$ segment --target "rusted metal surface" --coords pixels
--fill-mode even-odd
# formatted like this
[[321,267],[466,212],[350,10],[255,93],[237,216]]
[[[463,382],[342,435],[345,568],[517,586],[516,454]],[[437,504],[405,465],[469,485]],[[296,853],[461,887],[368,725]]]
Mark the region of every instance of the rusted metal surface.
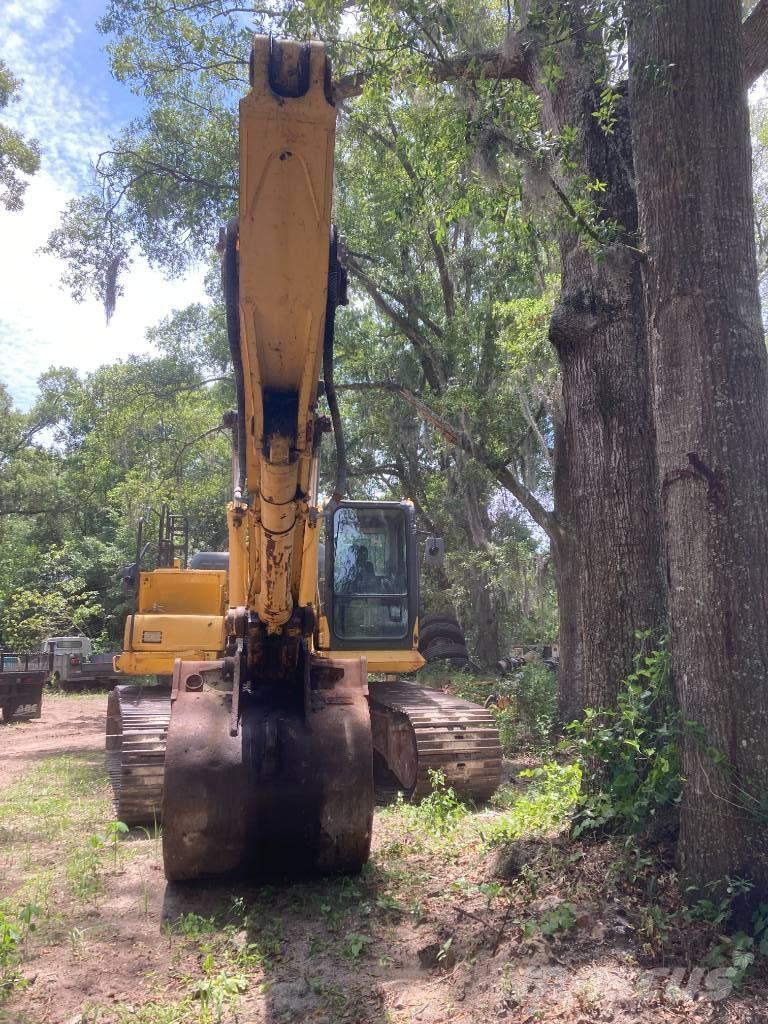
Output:
[[214,668],[209,664],[180,663],[174,681],[173,704],[168,739],[163,806],[163,848],[166,878],[176,882],[237,870],[281,876],[358,871],[369,857],[373,801],[371,734],[363,664],[359,661],[327,662],[311,667],[310,714],[305,717],[302,692],[286,685],[266,684],[240,694],[240,732],[231,736],[232,681],[225,678],[223,660]]
[[120,686],[111,691],[108,698],[106,732],[107,765],[112,785],[116,817],[130,826],[159,824],[161,812],[166,739],[171,707],[169,687]]
[[431,791],[430,771],[443,770],[447,786],[452,786],[461,798],[481,802],[489,799],[498,787],[501,773],[501,747],[494,719],[488,710],[440,691],[417,686],[399,679],[395,682],[371,683],[369,697],[374,746],[409,797],[419,799]]
[[[447,781],[462,797],[480,801],[487,799],[499,785],[501,752],[492,716],[484,709],[433,690],[402,683],[371,683],[371,716],[374,749],[379,752],[405,792],[412,798],[421,798],[431,790],[428,768],[444,770]],[[171,712],[170,688],[126,686],[113,691],[108,700],[107,755],[117,817],[128,824],[153,826],[162,820],[166,738]],[[188,754],[188,749],[208,727],[208,716],[196,723],[192,706],[174,725],[183,750],[177,781],[183,790],[184,761],[203,759],[198,770],[205,772],[205,758],[215,758],[216,740],[202,739],[206,752]],[[275,727],[263,709],[259,713],[248,712],[247,734],[252,737],[261,732],[265,763],[260,779],[268,785],[270,753]],[[352,705],[346,704],[345,686],[322,687],[314,697],[310,688],[310,713],[335,699],[337,711],[352,706],[360,729],[357,682],[353,683]],[[225,741],[226,750],[242,750],[242,740],[232,736],[232,706],[225,699],[222,704],[226,714],[229,737]],[[182,671],[188,676],[202,676],[212,663],[188,663]],[[336,723],[326,731],[326,740],[332,748],[339,715],[331,714]],[[192,718],[189,742],[183,737],[184,723]],[[347,774],[360,758],[353,757],[343,765]],[[236,778],[242,766],[242,752],[234,770]],[[224,695],[229,691],[229,684],[222,682]],[[295,714],[287,717],[287,722],[296,722]],[[218,722],[215,735],[224,727]],[[331,682],[335,670],[330,662]],[[288,814],[288,804],[279,805]],[[357,820],[365,819],[358,809]],[[204,873],[214,871],[209,865]],[[212,716],[218,721],[219,711]]]

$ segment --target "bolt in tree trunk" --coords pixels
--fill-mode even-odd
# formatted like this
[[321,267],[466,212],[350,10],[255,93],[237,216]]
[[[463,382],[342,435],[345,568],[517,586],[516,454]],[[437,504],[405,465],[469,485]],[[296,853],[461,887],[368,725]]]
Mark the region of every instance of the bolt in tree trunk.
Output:
[[687,881],[700,888],[729,874],[749,877],[757,884],[753,896],[768,896],[768,840],[765,803],[768,790],[768,372],[760,319],[754,246],[748,114],[742,81],[740,0],[635,0],[630,36],[632,122],[640,222],[648,255],[644,268],[663,523],[668,561],[669,605],[673,670],[683,719],[697,723],[685,735],[683,746],[684,797],[681,811],[680,862]]

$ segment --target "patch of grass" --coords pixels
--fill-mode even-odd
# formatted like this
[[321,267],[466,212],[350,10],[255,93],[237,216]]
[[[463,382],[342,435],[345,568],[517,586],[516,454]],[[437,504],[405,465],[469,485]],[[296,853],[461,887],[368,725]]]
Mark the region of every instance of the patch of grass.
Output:
[[73,896],[80,900],[91,901],[105,890],[101,872],[101,863],[98,851],[88,843],[73,850],[66,859],[65,864],[66,881]]
[[103,688],[79,691],[65,690],[57,683],[51,683],[46,685],[44,691],[44,695],[54,696],[58,699],[63,699],[71,701],[81,701],[101,697],[107,699],[110,690]]
[[349,1010],[351,1003],[351,998],[347,991],[340,985],[329,983],[320,978],[309,978],[308,981],[312,992],[316,997],[326,1012],[332,1015],[332,1019],[336,1019],[345,1015]]
[[[149,1002],[137,1007],[125,1004],[120,1004],[115,1008],[116,1024],[187,1024],[194,1019],[195,1014],[193,1005],[190,998],[170,1003]],[[82,1024],[98,1024],[99,1017],[88,1017],[83,1015]]]
[[[46,758],[3,791],[0,807],[0,831],[9,862],[24,866],[24,880],[11,897],[0,900],[0,910],[9,913],[25,902],[35,902],[47,913],[51,895],[61,881],[68,882],[75,896],[88,896],[91,889],[92,873],[89,869],[88,836],[108,822],[112,812],[110,793],[102,756],[84,753]],[[55,850],[40,852],[41,841],[54,845]]]
[[531,784],[525,792],[512,797],[505,812],[482,828],[485,839],[492,845],[525,837],[541,836],[562,828],[570,823],[572,814],[579,798],[581,783],[581,768],[576,764],[561,765],[547,762],[539,767],[521,772],[519,776],[531,779]]
[[[407,803],[399,793],[395,804],[381,812],[383,816],[400,816],[407,825],[432,837],[445,838],[452,835],[470,812],[470,808],[457,797],[454,789],[446,784],[445,773],[441,770],[429,772],[432,786],[432,792],[419,803]],[[413,847],[409,844],[411,851]]]
[[32,825],[36,839],[62,839],[94,830],[111,816],[110,792],[102,756],[85,753],[47,758],[31,769],[4,791],[0,811],[0,826],[6,833],[6,841],[13,843],[20,832],[27,835]]

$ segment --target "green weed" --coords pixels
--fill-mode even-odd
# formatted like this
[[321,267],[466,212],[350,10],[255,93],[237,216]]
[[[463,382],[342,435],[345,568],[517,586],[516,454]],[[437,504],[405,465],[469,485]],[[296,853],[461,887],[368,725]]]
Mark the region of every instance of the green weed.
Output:
[[551,936],[569,931],[575,924],[577,916],[575,905],[564,901],[550,910],[544,911],[540,914],[537,920],[538,927],[543,936]]
[[669,652],[664,642],[649,653],[642,652],[635,657],[635,670],[620,686],[617,710],[587,709],[582,719],[569,725],[568,730],[577,742],[584,775],[584,791],[574,818],[574,836],[594,830],[609,834],[639,834],[664,811],[674,806],[681,797],[682,783],[678,749],[679,723],[672,696]]
[[345,938],[342,950],[343,955],[349,960],[356,961],[361,957],[373,940],[370,936],[362,934],[348,933]]
[[25,981],[19,970],[20,958],[20,949],[25,939],[36,928],[35,919],[40,913],[40,908],[33,904],[27,904],[12,914],[0,914],[0,1002],[9,995],[14,988],[24,985]]
[[121,1004],[116,1007],[116,1024],[187,1024],[192,1018],[193,1008],[188,998],[179,1002],[163,1003],[152,1001],[137,1007]]
[[400,794],[395,807],[397,812],[401,813],[409,824],[433,836],[445,837],[456,831],[459,825],[469,812],[469,808],[459,800],[453,788],[446,785],[445,773],[441,770],[434,771],[430,770],[429,775],[432,788],[431,793],[418,804],[410,804],[405,802]]
[[221,1021],[225,1006],[234,1001],[242,994],[247,991],[248,982],[244,975],[229,975],[222,971],[215,974],[211,973],[193,984],[192,989],[192,997],[200,1002],[201,1011],[200,1016],[202,1024]]
[[537,768],[520,772],[520,777],[532,779],[531,784],[525,792],[512,799],[506,812],[482,829],[484,837],[490,844],[507,842],[526,836],[537,836],[544,835],[561,828],[568,823],[579,798],[581,783],[581,770],[578,764],[561,765],[554,763],[546,763]]
[[311,991],[316,996],[332,1019],[337,1019],[347,1013],[351,1002],[349,994],[339,985],[326,983],[320,978],[308,978]]
[[178,930],[185,938],[198,938],[205,935],[210,935],[218,931],[220,926],[215,917],[204,917],[195,913],[190,912],[179,917],[175,925],[175,930]]

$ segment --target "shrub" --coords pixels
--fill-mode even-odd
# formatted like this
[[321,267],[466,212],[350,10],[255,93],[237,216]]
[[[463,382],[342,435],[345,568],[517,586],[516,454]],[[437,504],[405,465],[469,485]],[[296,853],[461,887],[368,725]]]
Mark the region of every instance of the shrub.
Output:
[[588,831],[598,831],[608,834],[642,834],[666,811],[672,808],[680,801],[682,786],[678,745],[680,725],[672,694],[669,651],[663,642],[649,653],[640,652],[635,659],[635,671],[621,683],[616,710],[586,709],[583,719],[569,724],[568,729],[577,742],[582,766],[584,787],[575,816],[574,832],[576,836]]

